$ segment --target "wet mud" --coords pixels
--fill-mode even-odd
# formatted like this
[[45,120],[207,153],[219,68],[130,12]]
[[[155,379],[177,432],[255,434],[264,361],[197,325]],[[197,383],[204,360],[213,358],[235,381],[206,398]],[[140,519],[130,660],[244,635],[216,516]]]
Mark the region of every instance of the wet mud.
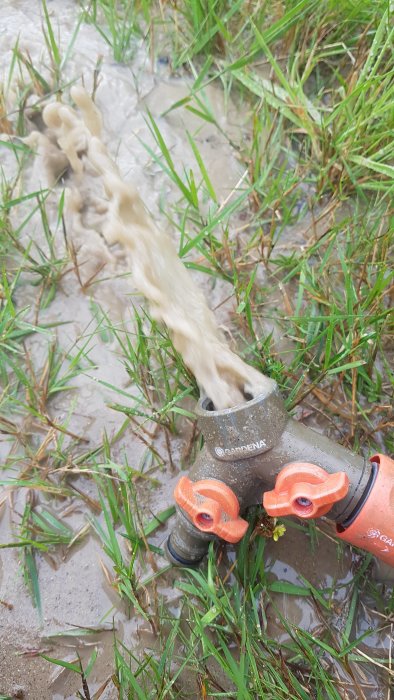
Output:
[[[0,549],[0,695],[29,700],[74,700],[81,685],[78,676],[39,657],[39,653],[73,663],[80,657],[85,664],[96,647],[99,655],[89,678],[90,691],[107,700],[119,697],[113,682],[113,629],[137,655],[150,645],[146,623],[124,609],[104,573],[112,568],[91,526],[79,543],[69,549],[58,547],[55,555],[37,555],[42,605],[41,619],[24,582],[18,549]],[[163,61],[154,66],[145,46],[138,44],[132,66],[115,64],[108,47],[91,25],[81,24],[66,71],[70,80],[82,80],[90,89],[98,56],[103,56],[96,101],[102,115],[106,144],[124,177],[138,186],[139,195],[159,225],[174,236],[159,210],[162,198],[176,202],[177,192],[143,147],[141,140],[155,148],[145,120],[147,108],[158,122],[174,160],[180,162],[186,170],[197,167],[184,130],[194,135],[220,202],[228,201],[244,173],[233,148],[216,127],[195,117],[184,108],[162,114],[189,93],[191,83],[187,76],[174,77]],[[64,322],[55,329],[60,346],[66,349],[88,342],[91,365],[73,380],[74,391],[59,394],[51,400],[51,416],[60,422],[68,416],[67,431],[80,437],[80,451],[93,450],[102,443],[104,432],[112,439],[124,424],[124,416],[108,406],[115,398],[107,383],[129,391],[130,383],[114,339],[97,333],[97,303],[111,316],[112,322],[132,327],[131,299],[137,305],[144,303],[132,285],[128,265],[120,248],[109,249],[92,224],[84,232],[84,241],[76,240],[83,281],[96,280],[85,289],[79,284],[72,268],[62,277],[53,300],[37,319],[44,324]],[[302,585],[302,576],[317,587],[333,588],[332,605],[337,612],[336,625],[340,633],[356,563],[348,553],[338,559],[337,545],[327,535],[320,535],[318,550],[312,555],[309,539],[297,529],[289,529],[285,538],[267,545],[267,561],[271,578]],[[46,66],[39,3],[28,0],[2,0],[0,13],[2,51],[1,78],[6,76],[17,36],[21,50],[27,49],[35,63]],[[190,431],[187,426],[171,445],[174,467],[166,465],[151,474],[153,480],[138,480],[138,493],[147,512],[157,512],[173,504],[173,489],[190,442]],[[267,621],[267,633],[285,643],[287,634],[280,617],[313,633],[323,623],[312,599],[277,593],[268,604],[261,600]],[[72,482],[86,498],[36,496],[41,503],[77,531],[99,515],[91,506],[98,497],[93,481],[77,474]],[[364,675],[344,676],[342,666],[336,670],[346,699],[388,700],[387,671],[366,661]],[[384,626],[372,599],[360,602],[353,632],[358,635],[370,628],[375,630],[359,647],[361,654],[387,657],[393,630]],[[246,116],[227,100],[219,86],[211,86],[204,96],[224,131],[235,141],[243,139]],[[5,487],[0,495],[0,543],[13,542],[26,494]],[[221,326],[230,327],[233,302],[229,300],[230,286],[219,280],[214,285],[196,271],[192,275],[205,292]],[[112,449],[112,459],[121,461],[126,453],[129,465],[138,470],[145,460],[147,447],[128,425]],[[54,0],[48,4],[53,22],[59,22],[61,45],[67,47],[78,17],[78,4],[70,0]],[[48,186],[48,173],[30,160],[19,186],[21,192]],[[280,245],[303,246],[314,232],[309,221],[286,231]],[[22,309],[34,300],[30,320],[34,320],[37,307],[37,289],[26,278],[18,289],[17,306]],[[160,588],[171,609],[176,610],[180,597],[172,574],[162,579]],[[8,439],[0,439],[0,454],[9,466],[2,476],[14,478],[13,457],[19,449]],[[38,334],[28,340],[27,349],[39,367],[49,339]],[[43,245],[40,219],[34,214],[27,234]],[[5,151],[3,165],[6,175],[13,175],[13,159]],[[47,205],[55,227],[58,201],[55,196]],[[151,541],[160,546],[166,538],[165,527],[155,534]],[[59,228],[56,243],[59,252],[64,250],[64,241]],[[159,437],[156,448],[166,454],[165,440]],[[29,205],[18,208],[18,217],[27,216]],[[34,444],[39,447],[40,431],[34,433]],[[165,560],[158,559],[159,568],[166,566]],[[276,328],[278,347],[282,334]],[[286,344],[283,352],[291,352],[291,345]]]

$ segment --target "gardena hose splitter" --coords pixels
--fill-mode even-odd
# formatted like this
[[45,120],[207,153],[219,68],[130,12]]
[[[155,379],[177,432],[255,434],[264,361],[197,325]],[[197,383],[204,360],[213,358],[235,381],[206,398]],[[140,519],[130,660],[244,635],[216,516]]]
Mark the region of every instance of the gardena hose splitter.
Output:
[[199,401],[197,410],[205,444],[188,477],[183,476],[177,484],[174,495],[177,505],[177,522],[167,542],[167,554],[171,562],[177,565],[192,566],[204,558],[211,540],[218,539],[237,544],[245,534],[249,524],[240,515],[247,507],[262,503],[270,517],[294,515],[304,519],[315,518],[325,515],[336,523],[337,537],[370,552],[388,564],[394,567],[394,461],[379,453],[368,461],[290,418],[274,381],[268,380],[267,391],[234,408],[217,411],[208,397]]

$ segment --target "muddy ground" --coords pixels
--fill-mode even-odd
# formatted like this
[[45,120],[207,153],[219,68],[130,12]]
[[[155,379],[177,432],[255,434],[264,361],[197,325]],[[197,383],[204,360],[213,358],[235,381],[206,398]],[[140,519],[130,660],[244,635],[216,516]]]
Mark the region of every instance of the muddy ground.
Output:
[[[100,561],[111,569],[97,538],[91,531],[70,550],[59,548],[53,557],[37,556],[43,611],[41,621],[23,580],[18,549],[2,549],[0,557],[0,695],[31,700],[56,700],[76,698],[78,678],[67,670],[54,666],[38,656],[39,652],[64,660],[75,661],[77,651],[85,661],[96,646],[100,653],[89,681],[93,694],[109,681],[102,698],[118,697],[111,681],[113,630],[135,651],[150,645],[149,634],[141,620],[129,616],[106,579]],[[231,147],[216,128],[180,108],[162,118],[161,113],[188,93],[191,81],[184,75],[172,76],[165,56],[153,63],[147,49],[140,42],[132,64],[123,67],[113,60],[111,51],[93,27],[82,23],[65,73],[70,80],[82,80],[90,88],[98,56],[103,56],[96,101],[103,115],[105,140],[126,179],[136,184],[145,203],[160,225],[171,229],[160,212],[160,201],[177,199],[175,189],[149,156],[141,141],[155,148],[144,118],[148,108],[157,120],[175,161],[182,162],[186,168],[195,168],[195,161],[185,135],[185,127],[194,134],[220,201],[228,199],[245,171]],[[132,324],[130,301],[142,303],[134,291],[121,250],[113,250],[109,259],[94,231],[87,230],[84,248],[80,253],[82,276],[86,280],[104,264],[93,285],[83,291],[72,268],[62,277],[54,300],[37,318],[40,323],[67,322],[56,330],[60,346],[67,349],[88,340],[92,365],[74,380],[75,390],[56,396],[51,403],[51,416],[61,421],[72,410],[67,430],[81,437],[81,449],[92,449],[102,443],[104,429],[111,438],[124,423],[124,416],[107,405],[116,398],[100,381],[131,389],[114,340],[104,339],[94,332],[97,326],[93,302],[99,303],[115,323]],[[348,582],[351,578],[351,555],[338,559],[336,544],[328,537],[322,537],[318,552],[311,558],[309,542],[295,529],[279,542],[268,546],[272,576],[298,584],[300,574],[316,586],[337,582],[338,630],[347,609]],[[3,0],[0,7],[1,77],[6,77],[17,36],[20,48],[28,50],[34,62],[42,66],[48,60],[42,35],[40,3],[29,0]],[[175,471],[168,466],[153,473],[154,485],[149,480],[137,486],[147,512],[157,512],[172,504],[172,493],[190,437],[187,428],[171,445]],[[227,100],[218,86],[211,86],[205,94],[222,128],[240,141],[245,135],[245,115]],[[321,623],[310,599],[277,594],[276,603],[287,619],[313,632]],[[231,328],[232,299],[228,300],[231,287],[193,272],[205,291],[220,323]],[[23,507],[25,494],[5,491],[6,499],[0,499],[0,543],[15,540],[15,524]],[[76,531],[92,517],[91,509],[72,499],[41,498],[43,502]],[[53,22],[59,22],[61,45],[66,48],[78,18],[78,5],[72,0],[52,0],[48,5]],[[121,462],[124,456],[138,469],[146,455],[146,447],[129,426],[115,445],[112,458]],[[385,671],[366,663],[358,679],[368,700],[388,700]],[[354,633],[381,626],[381,620],[370,599],[361,603]],[[368,636],[361,648],[375,656],[387,655],[392,629]],[[23,177],[23,190],[28,192],[46,185],[45,178],[31,160]],[[30,318],[34,321],[37,291],[26,278],[18,290],[17,303],[20,309],[34,300]],[[48,339],[37,334],[26,345],[38,366]],[[173,586],[174,574],[163,578],[160,590],[175,607],[181,593]],[[298,245],[308,228],[308,222],[286,232],[285,243]],[[276,620],[276,612],[268,606],[269,633],[284,641],[285,633]],[[40,220],[35,215],[24,235],[42,243]],[[97,496],[93,483],[80,476],[73,482],[91,499]],[[0,445],[3,459],[16,454],[18,448],[6,439]],[[349,677],[340,677],[350,699],[358,697]],[[69,636],[61,634],[78,628],[91,629],[92,635]],[[13,157],[4,151],[3,168],[12,175]],[[54,223],[58,195],[48,205]],[[154,538],[159,545],[166,539],[164,528]],[[158,439],[157,448],[166,454],[166,445]],[[57,244],[62,251],[63,241],[59,229]],[[36,432],[33,440],[40,441],[40,431]]]

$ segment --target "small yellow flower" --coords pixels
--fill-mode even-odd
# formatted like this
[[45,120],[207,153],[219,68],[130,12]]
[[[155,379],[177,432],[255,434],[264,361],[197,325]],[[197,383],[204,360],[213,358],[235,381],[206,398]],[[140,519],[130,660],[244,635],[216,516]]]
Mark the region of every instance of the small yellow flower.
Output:
[[277,524],[279,525],[276,525],[273,531],[272,537],[275,542],[277,542],[280,537],[284,535],[286,531],[286,527],[282,524]]

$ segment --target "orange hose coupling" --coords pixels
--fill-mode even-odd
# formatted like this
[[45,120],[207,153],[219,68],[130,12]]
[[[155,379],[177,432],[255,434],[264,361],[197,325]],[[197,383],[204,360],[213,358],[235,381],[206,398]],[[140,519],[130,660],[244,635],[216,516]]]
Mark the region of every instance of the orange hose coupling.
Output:
[[378,454],[371,458],[371,462],[377,464],[377,474],[370,493],[353,521],[346,528],[346,523],[337,526],[337,534],[339,538],[351,544],[370,552],[388,564],[394,567],[394,460],[382,454]]
[[333,504],[345,497],[349,488],[349,479],[345,472],[338,472],[330,474],[320,467],[310,463],[295,462],[288,465],[282,469],[277,478],[274,489],[265,493],[263,497],[263,505],[268,514],[273,517],[289,515],[294,515],[305,519],[316,518],[324,515],[332,508]]
[[242,539],[248,527],[248,522],[239,517],[239,502],[231,488],[219,480],[211,479],[204,479],[193,483],[188,477],[181,477],[174,491],[175,501],[188,515],[196,528],[201,531],[214,534],[225,541],[231,543],[236,543]]

